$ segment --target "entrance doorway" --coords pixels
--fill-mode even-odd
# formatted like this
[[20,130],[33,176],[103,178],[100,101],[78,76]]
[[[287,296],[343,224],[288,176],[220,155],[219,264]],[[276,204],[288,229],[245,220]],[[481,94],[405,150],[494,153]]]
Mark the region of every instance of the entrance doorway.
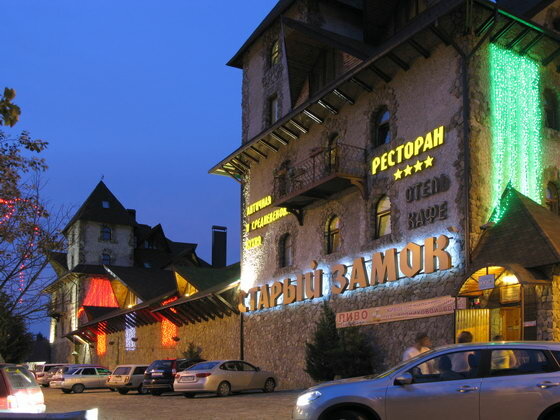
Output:
[[514,341],[523,339],[523,332],[522,323],[523,315],[522,292],[521,285],[516,275],[504,267],[496,266],[489,266],[481,269],[472,274],[464,283],[457,297],[467,298],[466,309],[456,310],[455,337],[463,331],[470,331],[475,342],[498,340]]

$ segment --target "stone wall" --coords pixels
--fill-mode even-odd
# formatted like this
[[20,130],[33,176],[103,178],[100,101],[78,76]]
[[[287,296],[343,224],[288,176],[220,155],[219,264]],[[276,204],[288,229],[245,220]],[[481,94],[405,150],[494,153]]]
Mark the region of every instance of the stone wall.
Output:
[[183,357],[183,353],[190,342],[201,348],[203,358],[207,360],[232,358],[237,360],[240,356],[240,324],[238,316],[230,316],[222,319],[218,318],[206,322],[186,325],[179,328],[177,335],[180,339],[175,346],[168,348],[163,347],[161,343],[161,324],[159,323],[137,328],[136,333],[137,340],[135,350],[129,351],[125,350],[125,331],[107,335],[107,351],[105,355],[99,357],[95,352],[93,360],[111,369],[120,364],[136,363],[148,364],[157,359],[174,358]]

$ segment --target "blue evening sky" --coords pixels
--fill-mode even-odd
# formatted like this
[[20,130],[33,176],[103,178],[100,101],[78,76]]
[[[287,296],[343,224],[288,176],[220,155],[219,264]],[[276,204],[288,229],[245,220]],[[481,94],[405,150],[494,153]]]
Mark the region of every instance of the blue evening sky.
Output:
[[[30,131],[31,135],[51,142],[46,156],[49,166],[44,194],[53,205],[79,206],[103,176],[107,185],[127,208],[136,208],[139,222],[154,225],[160,222],[169,238],[174,240],[199,243],[198,254],[210,261],[211,229],[212,224],[228,226],[228,263],[239,261],[239,185],[231,179],[207,174],[208,169],[240,145],[241,127],[241,70],[227,67],[226,63],[275,4],[277,0],[209,1],[179,0],[148,1],[144,0],[19,0],[2,4],[3,58],[1,84],[17,90],[16,103],[22,107],[22,117],[16,128]],[[45,324],[33,326],[34,331],[48,332]]]

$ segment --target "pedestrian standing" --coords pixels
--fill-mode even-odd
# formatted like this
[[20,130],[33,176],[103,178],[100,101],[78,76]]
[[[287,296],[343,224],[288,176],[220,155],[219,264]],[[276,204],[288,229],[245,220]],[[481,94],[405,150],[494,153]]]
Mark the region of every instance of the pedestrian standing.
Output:
[[[464,351],[460,352],[451,354],[451,359],[452,363],[453,371],[458,372],[468,372],[472,368],[469,363],[469,356],[475,352],[467,352]],[[460,333],[457,339],[457,343],[464,344],[473,342],[473,336],[471,332],[465,330]]]
[[[421,354],[430,350],[430,348],[432,345],[431,341],[429,337],[426,333],[423,332],[416,335],[414,345],[408,348],[404,351],[402,359],[405,361]],[[431,368],[424,362],[420,367],[422,374],[431,374]]]

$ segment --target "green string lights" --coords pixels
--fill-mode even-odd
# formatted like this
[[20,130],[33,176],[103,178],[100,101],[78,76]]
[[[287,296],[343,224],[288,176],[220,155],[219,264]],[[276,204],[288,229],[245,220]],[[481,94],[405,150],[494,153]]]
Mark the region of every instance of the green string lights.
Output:
[[539,65],[534,61],[491,43],[489,52],[490,56],[490,89],[492,148],[492,202],[495,208],[490,220],[497,223],[504,214],[507,200],[501,200],[504,190],[509,183],[521,193],[537,202],[541,201],[542,190],[541,183],[542,161],[542,120]]

